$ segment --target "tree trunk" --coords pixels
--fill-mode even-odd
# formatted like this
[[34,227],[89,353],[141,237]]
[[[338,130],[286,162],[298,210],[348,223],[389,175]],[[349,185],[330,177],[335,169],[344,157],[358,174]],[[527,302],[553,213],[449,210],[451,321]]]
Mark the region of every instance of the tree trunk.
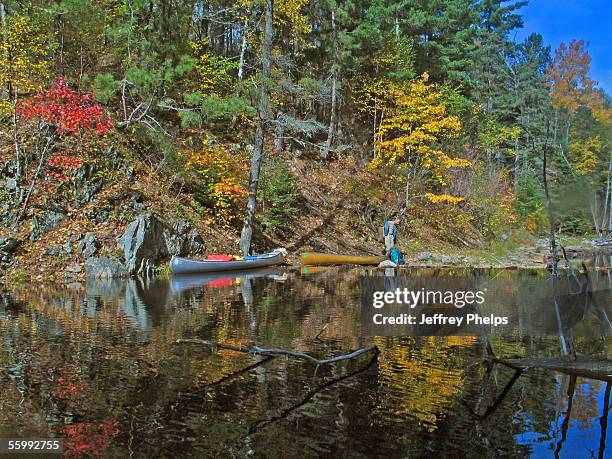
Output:
[[552,267],[553,275],[557,275],[558,271],[557,267],[558,263],[555,228],[555,223],[549,191],[547,176],[547,161],[548,139],[548,128],[547,133],[546,142],[543,148],[543,161],[542,168],[543,182],[549,221],[549,240],[552,258]]
[[[606,185],[606,190],[604,202],[603,215],[601,227],[605,231],[607,230],[608,235],[610,235],[612,230],[611,226],[612,222],[612,152],[610,156],[608,171],[608,175]],[[608,222],[605,220],[609,220]]]
[[[247,19],[242,32],[242,37],[241,41],[239,62],[237,79],[239,83],[243,80],[244,76],[244,72],[245,60],[247,45],[247,37],[249,29],[250,15]],[[231,122],[231,127],[234,128],[236,124],[237,120],[237,114],[233,114]],[[236,89],[236,94],[238,93],[238,89]]]
[[258,106],[258,117],[256,127],[254,148],[252,153],[246,212],[242,231],[240,244],[243,255],[248,255],[250,252],[252,235],[256,209],[256,197],[262,158],[264,151],[265,131],[267,127],[268,120],[269,100],[269,85],[268,80],[271,73],[271,54],[273,35],[273,0],[266,0],[264,34],[262,46],[262,65],[261,94]]
[[335,70],[332,78],[331,101],[331,109],[329,126],[327,139],[325,149],[322,156],[325,160],[328,157],[332,147],[336,129],[337,95],[337,76]]
[[30,198],[38,180],[42,172],[45,162],[46,154],[51,148],[54,142],[55,138],[55,134],[50,134],[47,138],[45,145],[40,152],[40,157],[38,166],[34,176],[32,179],[29,189],[24,201],[20,212],[16,218],[15,222],[15,226],[17,226],[26,213]]
[[282,152],[284,148],[284,129],[282,123],[281,124],[282,111],[277,112],[276,121],[275,133],[274,144],[274,148],[276,152]]
[[334,54],[334,62],[332,66],[332,77],[331,100],[331,109],[328,133],[325,150],[322,153],[322,157],[326,160],[328,156],[332,147],[336,129],[337,107],[337,96],[338,64],[337,59],[338,55],[337,50],[338,45],[337,42],[337,32],[335,10],[332,9],[331,17],[332,25],[332,31]]
[[239,62],[238,73],[238,82],[242,81],[244,76],[244,69],[245,57],[247,45],[248,23],[248,21],[244,28],[241,42]]
[[[6,10],[4,2],[0,2],[0,26],[2,26],[2,32],[3,30],[2,36],[3,44],[7,45],[8,39],[8,33],[6,15]],[[0,89],[1,89],[0,98],[3,100],[9,98],[9,85],[5,82]],[[8,53],[8,49],[6,52]]]
[[519,152],[519,142],[518,137],[515,140],[515,150],[514,173],[514,191],[516,195],[519,191],[519,187],[521,168],[521,164]]

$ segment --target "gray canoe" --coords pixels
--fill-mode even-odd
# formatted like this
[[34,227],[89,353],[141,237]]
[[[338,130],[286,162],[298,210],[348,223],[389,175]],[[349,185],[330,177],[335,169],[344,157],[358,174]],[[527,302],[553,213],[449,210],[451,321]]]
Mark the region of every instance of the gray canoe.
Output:
[[197,260],[179,257],[172,257],[170,264],[172,274],[200,273],[209,272],[230,271],[250,269],[277,265],[283,263],[285,257],[281,251],[249,257],[250,259],[231,261],[219,261]]

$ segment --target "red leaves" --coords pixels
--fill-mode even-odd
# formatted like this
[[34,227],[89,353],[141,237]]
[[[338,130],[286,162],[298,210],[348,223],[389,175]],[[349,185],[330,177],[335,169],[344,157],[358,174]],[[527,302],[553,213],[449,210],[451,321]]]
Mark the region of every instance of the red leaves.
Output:
[[51,391],[51,395],[56,398],[70,400],[76,399],[82,396],[85,392],[87,388],[87,383],[76,376],[66,369],[58,369],[54,370],[59,376],[53,375],[47,380],[55,386]]
[[66,172],[70,172],[78,168],[82,165],[83,161],[80,157],[75,157],[63,155],[56,155],[56,156],[49,158],[47,162],[47,165],[55,169],[48,172],[47,175],[61,181],[64,181],[68,179]]
[[78,423],[66,425],[55,429],[60,435],[65,436],[64,445],[66,456],[78,456],[101,457],[106,449],[110,446],[110,440],[119,433],[118,426],[118,422],[113,420],[105,420],[98,423]]
[[88,93],[80,95],[76,92],[70,89],[64,79],[61,78],[52,83],[51,87],[47,92],[39,94],[29,99],[20,102],[17,108],[20,115],[25,119],[38,118],[43,122],[55,125],[60,133],[76,135],[93,131],[97,134],[106,134],[112,126],[110,119],[104,114],[101,106],[95,102],[93,95]]

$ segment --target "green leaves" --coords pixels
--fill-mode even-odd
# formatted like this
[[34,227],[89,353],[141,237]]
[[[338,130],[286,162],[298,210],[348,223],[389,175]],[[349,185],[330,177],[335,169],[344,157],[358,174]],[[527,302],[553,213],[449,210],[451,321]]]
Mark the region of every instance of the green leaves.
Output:
[[261,209],[258,216],[259,221],[264,229],[269,229],[276,228],[281,226],[298,213],[299,202],[302,198],[297,177],[291,170],[286,161],[278,157],[266,157],[262,169],[259,185],[259,196],[261,200]]
[[108,73],[97,74],[93,83],[93,92],[97,99],[104,103],[108,103],[115,93],[121,87],[121,82],[116,80],[112,74]]

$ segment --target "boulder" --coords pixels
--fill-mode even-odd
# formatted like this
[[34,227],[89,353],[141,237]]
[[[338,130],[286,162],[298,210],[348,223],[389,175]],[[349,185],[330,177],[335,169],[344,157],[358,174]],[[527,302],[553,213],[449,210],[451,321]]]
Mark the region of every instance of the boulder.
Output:
[[13,178],[7,178],[5,188],[9,191],[15,190],[17,187],[17,181]]
[[47,209],[40,218],[35,215],[32,219],[32,227],[31,240],[34,241],[38,240],[42,235],[59,227],[65,216],[64,210],[56,209],[57,210]]
[[124,278],[129,277],[128,271],[124,265],[118,259],[109,257],[90,257],[85,261],[85,266],[87,278],[96,279],[103,279]]
[[61,254],[64,250],[63,251],[63,246],[59,245],[52,245],[50,246],[45,248],[43,254],[45,256],[57,256]]
[[169,254],[179,256],[190,254],[199,254],[205,252],[205,243],[198,231],[192,227],[190,223],[185,221],[181,221],[171,226],[167,227],[164,235],[168,249]]
[[102,189],[103,185],[102,180],[94,175],[98,170],[98,166],[94,163],[83,162],[79,168],[76,171],[73,179],[76,186],[75,189],[77,190],[76,199],[79,205],[83,205],[91,201],[96,194]]
[[73,273],[74,274],[78,274],[82,272],[82,267],[78,264],[73,264],[75,265],[68,266],[65,270],[65,272]]
[[131,223],[127,227],[124,233],[119,239],[119,243],[123,250],[127,268],[130,274],[138,273],[143,274],[151,273],[158,262],[174,255],[183,255],[201,253],[205,248],[204,242],[199,233],[187,222],[181,222],[171,225],[163,221],[153,213],[146,213],[140,215]]
[[80,274],[82,272],[82,268],[79,264],[75,264],[65,268],[64,272],[62,274],[62,278],[64,282],[71,282],[75,280]]
[[127,268],[130,274],[146,272],[150,266],[161,259],[170,256],[164,235],[165,229],[165,225],[153,214],[143,214],[127,226],[126,230],[120,239],[120,244],[124,252],[124,256]]
[[94,233],[88,232],[79,244],[77,249],[79,253],[81,253],[85,259],[92,257],[96,253],[99,248],[98,242]]
[[438,262],[447,264],[453,262],[453,258],[451,256],[445,255],[435,255],[434,259]]
[[7,264],[20,243],[20,242],[17,238],[11,237],[0,238],[0,261]]

